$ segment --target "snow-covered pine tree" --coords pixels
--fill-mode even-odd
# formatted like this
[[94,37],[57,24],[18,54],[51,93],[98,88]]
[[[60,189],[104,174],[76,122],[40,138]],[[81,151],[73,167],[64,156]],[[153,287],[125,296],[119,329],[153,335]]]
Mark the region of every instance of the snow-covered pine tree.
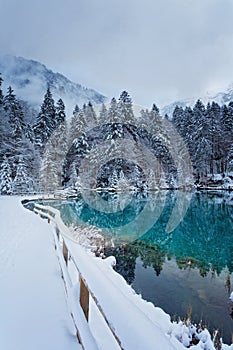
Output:
[[233,102],[230,102],[228,106],[224,105],[221,109],[221,116],[220,121],[222,132],[223,146],[225,151],[225,155],[222,160],[223,167],[223,171],[226,171],[227,163],[226,161],[227,155],[233,143]]
[[39,112],[36,122],[34,126],[34,132],[37,146],[42,150],[51,135],[54,131],[56,127],[56,111],[52,94],[49,87],[48,86],[46,94],[44,95],[44,99]]
[[181,136],[185,135],[185,130],[184,116],[184,112],[183,108],[177,105],[176,106],[173,112],[172,121],[175,126],[177,131],[179,132]]
[[205,136],[200,135],[198,139],[196,139],[195,148],[194,158],[195,162],[196,174],[198,181],[204,184],[207,184],[207,176],[210,172],[210,162],[212,150],[211,144],[210,143]]
[[87,124],[89,129],[91,129],[97,126],[97,116],[93,107],[92,103],[90,101],[87,106],[84,109],[83,107],[84,116],[85,114],[86,124]]
[[25,131],[26,126],[24,120],[24,116],[22,108],[20,104],[16,98],[15,94],[13,94],[13,90],[10,85],[4,98],[3,103],[4,109],[6,113],[6,117],[8,118],[11,129],[11,136],[15,139],[13,140],[22,138],[23,135]]
[[34,189],[33,184],[33,180],[28,172],[28,168],[27,165],[24,160],[23,156],[20,156],[18,162],[17,166],[16,175],[13,181],[13,183],[12,185],[14,194],[18,194],[31,193]]
[[56,127],[63,123],[64,123],[66,116],[65,110],[65,106],[63,100],[60,98],[57,102],[56,106],[55,107],[55,123]]
[[107,139],[111,139],[114,140],[123,136],[123,126],[119,124],[123,123],[122,122],[122,118],[120,116],[118,109],[118,105],[116,99],[113,97],[110,103],[109,110],[108,108],[107,114],[105,120],[105,124],[107,123],[111,123],[110,132],[106,137]]
[[104,103],[102,105],[99,113],[98,124],[101,125],[107,124],[109,122],[108,119],[108,111]]
[[56,165],[56,168],[58,180],[58,186],[60,187],[62,186],[63,178],[63,168],[67,152],[68,152],[68,148],[67,133],[68,133],[66,120],[58,126],[54,134],[51,138],[51,142],[53,147],[54,155],[54,161]]
[[221,173],[223,169],[222,168],[222,159],[224,156],[224,151],[222,130],[220,121],[221,115],[221,109],[220,107],[217,103],[213,102],[210,104],[208,103],[206,110],[206,117],[208,125],[207,137],[211,145],[212,151],[211,150],[210,168],[210,172],[213,176],[216,173]]
[[4,111],[3,115],[5,120],[6,126],[8,122],[8,126],[5,130],[8,139],[4,146],[5,153],[7,156],[12,170],[13,178],[15,177],[19,158],[21,154],[27,154],[28,147],[27,146],[27,142],[25,137],[25,133],[26,125],[24,119],[24,114],[21,106],[15,95],[14,95],[11,87],[9,87],[6,96],[4,97],[3,104]]
[[56,127],[53,131],[49,139],[46,144],[44,153],[43,154],[40,172],[41,188],[45,191],[54,191],[62,186],[63,166],[66,155],[68,149],[67,142],[67,128],[65,108],[63,101],[59,99],[56,106],[55,123]]
[[149,127],[150,123],[150,114],[147,108],[146,110],[142,109],[140,112],[141,115],[140,120],[140,129],[143,130],[150,131]]
[[77,139],[84,135],[87,127],[86,119],[84,114],[83,110],[79,110],[79,112],[75,113],[73,113],[73,115],[71,119],[70,129],[69,136],[69,143],[68,141],[69,147],[71,147],[73,142]]
[[78,105],[76,104],[72,114],[69,131],[68,140],[69,148],[72,144],[73,140],[77,137],[78,131],[76,128],[78,125],[78,115],[80,111],[80,109]]
[[158,133],[162,134],[166,131],[162,129],[162,122],[161,118],[159,114],[159,108],[155,105],[157,104],[153,104],[150,112],[149,117],[150,122],[148,126],[148,130],[155,135],[159,134]]
[[226,158],[227,162],[226,169],[227,173],[233,173],[233,143],[232,143],[227,155],[227,160]]
[[46,191],[53,191],[57,189],[61,188],[62,184],[63,174],[63,167],[66,155],[68,149],[67,144],[67,125],[65,121],[59,125],[53,133],[48,141],[46,145],[45,150],[42,156],[42,160],[40,170],[40,178],[41,190]]
[[131,97],[127,91],[123,91],[120,95],[119,100],[117,105],[117,109],[119,121],[120,122],[123,124],[129,124],[134,125],[134,117],[132,103]]
[[51,142],[51,138],[47,143],[45,151],[43,155],[41,163],[39,176],[40,182],[40,192],[44,193],[48,193],[53,192],[59,188],[59,183],[57,165],[54,159],[53,146]]
[[76,188],[76,184],[78,180],[78,178],[75,164],[73,163],[72,162],[70,174],[68,185],[69,186],[73,187],[71,188]]
[[77,114],[80,110],[80,109],[78,105],[79,104],[76,104],[73,111],[73,115]]
[[7,195],[12,194],[12,173],[8,159],[5,154],[3,161],[0,167],[0,193],[3,195]]
[[[210,172],[211,150],[211,144],[207,137],[208,133],[208,124],[206,116],[206,110],[204,105],[199,99],[195,104],[191,113],[192,118],[189,124],[188,131],[190,131],[190,135],[188,136],[189,140],[188,139],[189,145],[189,149],[192,159],[195,174],[198,180],[199,181],[206,182],[207,176]],[[204,150],[205,154],[202,154]]]
[[113,97],[110,103],[109,109],[108,112],[108,119],[110,123],[116,123],[120,122],[119,120],[118,111],[117,102],[115,98]]

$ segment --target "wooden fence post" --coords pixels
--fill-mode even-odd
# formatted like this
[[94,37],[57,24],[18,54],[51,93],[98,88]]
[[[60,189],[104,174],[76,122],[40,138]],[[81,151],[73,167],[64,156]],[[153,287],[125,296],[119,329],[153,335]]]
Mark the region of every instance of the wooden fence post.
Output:
[[66,263],[67,266],[68,264],[68,250],[64,240],[63,241],[63,256]]
[[80,277],[80,304],[83,310],[85,316],[88,322],[89,314],[89,292],[81,276]]
[[58,240],[59,242],[60,238],[60,233],[58,228],[56,224],[56,232]]

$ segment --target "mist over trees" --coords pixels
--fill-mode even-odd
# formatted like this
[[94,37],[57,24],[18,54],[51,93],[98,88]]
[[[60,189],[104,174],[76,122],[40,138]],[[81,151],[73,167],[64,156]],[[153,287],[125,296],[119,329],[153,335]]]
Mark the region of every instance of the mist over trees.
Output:
[[[4,95],[2,89],[3,79],[0,74],[0,194],[6,194],[52,192],[59,188],[69,187],[73,188],[88,187],[86,188],[136,189],[141,190],[179,187],[178,174],[179,170],[174,159],[174,152],[179,152],[178,156],[183,162],[187,162],[187,150],[192,162],[195,186],[222,186],[226,188],[232,179],[233,165],[233,102],[226,105],[220,106],[214,102],[205,106],[199,99],[193,107],[182,108],[177,106],[174,110],[172,120],[164,125],[164,120],[168,120],[167,116],[161,117],[157,106],[153,104],[150,110],[142,110],[140,116],[135,116],[132,101],[128,92],[123,91],[118,100],[113,97],[108,106],[102,104],[97,113],[90,101],[82,106],[75,105],[69,124],[67,120],[64,102],[60,99],[55,103],[49,85],[42,100],[40,109],[36,114],[26,102],[19,100],[10,85]],[[176,130],[179,134],[184,144],[172,143]],[[81,173],[81,167],[85,160],[86,168],[85,177]],[[190,185],[192,179],[188,179],[184,186]],[[152,162],[152,158],[156,159],[157,163]],[[172,153],[169,147],[173,147]]]

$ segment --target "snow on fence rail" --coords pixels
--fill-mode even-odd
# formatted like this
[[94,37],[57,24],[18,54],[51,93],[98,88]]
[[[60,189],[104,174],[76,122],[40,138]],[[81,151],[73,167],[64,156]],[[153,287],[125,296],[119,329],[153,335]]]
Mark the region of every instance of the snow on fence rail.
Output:
[[[62,276],[64,281],[72,318],[77,331],[77,337],[84,350],[110,349],[109,344],[105,347],[99,347],[95,339],[89,326],[89,314],[90,298],[94,301],[105,323],[105,326],[109,329],[114,340],[115,344],[112,348],[117,349],[131,350],[140,349],[150,350],[161,349],[171,350],[183,348],[179,342],[175,344],[163,331],[158,323],[154,321],[133,302],[113,278],[110,277],[100,263],[94,263],[93,258],[103,263],[100,259],[89,256],[82,247],[78,245],[71,235],[69,230],[61,219],[59,210],[46,206],[35,204],[34,211],[42,217],[47,219],[55,224],[55,247],[57,251],[62,271]],[[69,267],[72,262],[77,272],[79,283],[79,293],[75,287],[78,283],[73,283]],[[79,302],[77,302],[77,294],[79,294]]]

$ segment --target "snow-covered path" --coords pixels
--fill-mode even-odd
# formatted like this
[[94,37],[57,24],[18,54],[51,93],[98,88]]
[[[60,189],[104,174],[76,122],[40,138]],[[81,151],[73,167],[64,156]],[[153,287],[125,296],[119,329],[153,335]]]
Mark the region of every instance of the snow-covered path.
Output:
[[19,197],[4,197],[0,196],[0,349],[9,350],[49,350],[80,349],[68,311],[66,303],[65,293],[58,262],[53,245],[53,237],[51,233],[51,227],[44,221],[22,207]]

